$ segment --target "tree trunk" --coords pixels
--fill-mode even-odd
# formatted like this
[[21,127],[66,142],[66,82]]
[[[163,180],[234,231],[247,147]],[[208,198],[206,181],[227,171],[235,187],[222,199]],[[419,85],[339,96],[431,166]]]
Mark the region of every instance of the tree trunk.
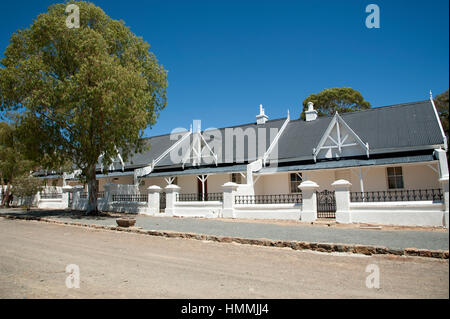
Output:
[[88,184],[88,203],[87,214],[92,215],[97,215],[99,212],[97,206],[97,194],[98,192],[96,180],[96,166],[94,163],[89,169]]
[[5,204],[5,205],[8,209],[10,206],[10,184],[8,181],[7,184],[4,198]]

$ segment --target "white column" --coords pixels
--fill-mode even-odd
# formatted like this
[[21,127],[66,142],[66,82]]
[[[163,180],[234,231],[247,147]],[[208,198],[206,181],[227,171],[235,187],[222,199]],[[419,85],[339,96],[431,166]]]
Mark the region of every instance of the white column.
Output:
[[233,182],[228,182],[222,185],[223,191],[223,204],[222,217],[227,218],[234,218],[234,212],[235,196],[239,185]]
[[317,206],[316,191],[319,187],[319,185],[312,181],[308,180],[303,182],[298,186],[302,192],[302,206],[301,221],[306,221],[308,222],[317,220]]
[[62,187],[62,193],[63,191],[62,198],[64,208],[71,208],[73,207],[69,207],[69,193],[72,192],[73,188],[73,187],[69,185],[66,185]]
[[440,178],[444,178],[449,176],[448,165],[446,153],[444,150],[440,149],[435,149],[434,151],[438,160],[439,165],[439,176]]
[[350,188],[352,184],[346,180],[343,179],[336,181],[330,185],[335,189],[336,208],[336,222],[341,223],[352,223],[351,217],[350,206]]
[[170,216],[173,216],[176,208],[176,198],[179,193],[180,189],[180,187],[176,185],[172,184],[165,187],[166,197],[166,204],[165,213]]
[[151,215],[155,215],[159,214],[160,210],[160,193],[162,189],[158,185],[153,185],[148,187],[148,209],[146,213],[144,214]]

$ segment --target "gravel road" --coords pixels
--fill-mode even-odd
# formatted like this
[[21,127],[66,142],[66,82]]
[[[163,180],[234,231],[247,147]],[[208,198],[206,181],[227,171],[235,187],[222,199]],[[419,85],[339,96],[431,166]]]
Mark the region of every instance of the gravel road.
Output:
[[[56,225],[38,222],[0,219],[0,298],[449,298],[449,261],[430,258],[346,255],[335,255],[304,251],[234,244],[225,244],[183,239],[175,239],[70,226]],[[368,289],[365,284],[367,275],[366,268],[369,264],[378,265],[380,272],[380,289]],[[67,288],[65,282],[68,275],[65,271],[67,264],[77,264],[80,269],[80,288]]]

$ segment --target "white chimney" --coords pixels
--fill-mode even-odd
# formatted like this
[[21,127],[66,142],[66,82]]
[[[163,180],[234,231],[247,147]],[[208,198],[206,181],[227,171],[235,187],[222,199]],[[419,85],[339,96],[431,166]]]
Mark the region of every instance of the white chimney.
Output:
[[269,116],[265,115],[263,106],[262,105],[261,103],[260,105],[260,114],[256,116],[257,122],[258,125],[263,124],[265,124],[268,119],[268,117]]
[[313,102],[308,102],[307,104],[308,108],[306,112],[305,110],[305,120],[308,121],[313,121],[317,119],[318,113],[315,109],[314,111],[314,106]]

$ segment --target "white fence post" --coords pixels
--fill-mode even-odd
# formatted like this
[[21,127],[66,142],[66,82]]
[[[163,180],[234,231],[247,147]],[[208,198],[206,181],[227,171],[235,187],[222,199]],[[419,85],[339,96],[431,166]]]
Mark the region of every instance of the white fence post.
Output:
[[156,185],[152,185],[147,188],[148,190],[148,211],[147,215],[155,215],[159,213],[160,211],[160,193],[162,189],[158,186]]
[[104,186],[104,210],[107,211],[111,211],[112,195],[112,183],[106,183]]
[[335,191],[336,207],[336,222],[339,223],[346,223],[344,224],[352,223],[350,208],[350,188],[352,184],[346,180],[342,179],[338,180],[331,184]]
[[65,208],[73,208],[69,206],[69,193],[72,191],[73,187],[69,185],[67,185],[62,187],[62,198],[63,204]]
[[439,180],[441,184],[443,193],[444,215],[444,225],[448,230],[449,226],[449,177],[447,176],[445,177],[444,177]]
[[236,192],[239,186],[239,185],[233,182],[228,182],[223,185],[222,184],[223,192],[223,204],[222,217],[225,218],[234,218],[234,210],[235,198]]
[[77,210],[82,210],[82,208],[80,208],[80,206],[81,192],[82,192],[84,188],[81,186],[77,185],[72,189],[73,193],[72,204],[72,209]]
[[308,222],[317,220],[317,206],[316,191],[319,187],[319,185],[312,181],[308,180],[303,182],[298,186],[302,192],[302,206],[301,221],[306,221]]
[[175,211],[175,205],[177,196],[179,193],[180,187],[174,184],[171,184],[165,187],[166,193],[166,204],[165,213],[170,216],[173,216]]

